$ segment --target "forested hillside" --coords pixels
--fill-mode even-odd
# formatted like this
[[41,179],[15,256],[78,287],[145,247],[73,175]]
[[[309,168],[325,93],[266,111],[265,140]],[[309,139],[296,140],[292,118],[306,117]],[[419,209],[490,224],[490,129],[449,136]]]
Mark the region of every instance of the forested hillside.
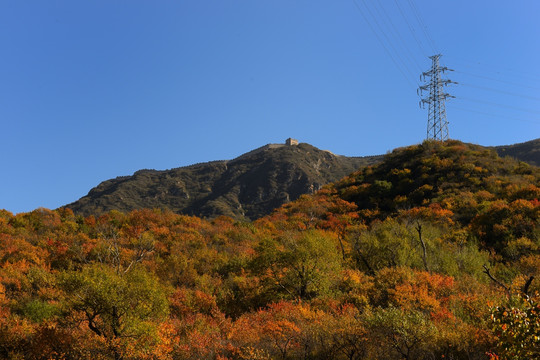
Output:
[[70,209],[49,210],[43,209],[16,215],[0,210],[0,359],[381,359],[540,359],[540,200],[540,169],[508,158],[500,158],[495,151],[450,140],[444,143],[429,142],[392,151],[380,164],[365,167],[311,195],[304,195],[256,221],[245,222],[222,216],[211,221],[162,210],[111,211],[98,216],[75,215]]

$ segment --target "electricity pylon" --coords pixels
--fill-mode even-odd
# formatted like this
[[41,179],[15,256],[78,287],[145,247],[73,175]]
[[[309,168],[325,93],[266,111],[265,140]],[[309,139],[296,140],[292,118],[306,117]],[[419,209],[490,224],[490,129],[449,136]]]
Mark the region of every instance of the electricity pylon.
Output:
[[[432,61],[432,65],[431,70],[422,73],[420,79],[426,83],[417,89],[418,96],[422,96],[424,91],[429,91],[429,96],[421,99],[419,105],[424,109],[426,103],[429,105],[428,110],[427,138],[440,141],[448,140],[448,122],[446,118],[445,101],[448,98],[456,98],[444,92],[444,86],[457,83],[447,79],[442,79],[442,74],[446,71],[452,71],[454,70],[439,65],[439,59],[442,55],[439,54],[429,57]],[[429,81],[425,82],[428,77]]]

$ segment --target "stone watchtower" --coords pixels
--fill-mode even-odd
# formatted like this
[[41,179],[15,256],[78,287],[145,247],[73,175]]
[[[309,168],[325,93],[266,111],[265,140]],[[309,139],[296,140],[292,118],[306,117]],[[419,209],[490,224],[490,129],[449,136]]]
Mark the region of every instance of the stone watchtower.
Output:
[[285,144],[288,146],[294,146],[299,144],[298,140],[290,138],[288,138],[287,140],[286,138]]

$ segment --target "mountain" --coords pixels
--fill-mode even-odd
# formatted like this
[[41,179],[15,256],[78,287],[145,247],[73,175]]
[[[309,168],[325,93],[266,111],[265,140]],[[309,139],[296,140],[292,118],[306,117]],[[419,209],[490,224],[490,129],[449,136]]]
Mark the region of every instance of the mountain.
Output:
[[336,181],[361,167],[381,161],[382,156],[364,157],[349,157],[336,155],[305,143],[295,144],[269,144],[242,155],[233,160],[217,161],[161,171],[155,170],[139,170],[131,176],[125,176],[105,181],[94,188],[87,195],[75,202],[65,206],[82,215],[99,214],[115,209],[124,212],[142,208],[165,208],[178,213],[208,217],[226,215],[238,219],[255,219],[267,214],[284,203],[297,199],[300,195],[313,192],[328,183]]
[[540,138],[533,140],[527,142],[504,146],[500,146],[494,147],[500,157],[504,157],[505,156],[509,156],[536,166],[540,166]]

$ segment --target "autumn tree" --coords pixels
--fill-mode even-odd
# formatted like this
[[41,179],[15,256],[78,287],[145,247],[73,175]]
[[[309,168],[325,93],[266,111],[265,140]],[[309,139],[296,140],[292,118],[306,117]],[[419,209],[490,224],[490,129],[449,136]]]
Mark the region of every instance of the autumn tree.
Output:
[[372,340],[370,354],[370,358],[381,359],[402,359],[406,360],[426,358],[432,352],[436,337],[436,329],[425,314],[421,312],[413,310],[406,311],[402,309],[393,307],[387,308],[378,308],[365,314],[363,318],[369,331],[369,335]]
[[62,276],[61,285],[66,294],[65,308],[71,312],[71,317],[80,317],[94,334],[103,339],[107,346],[107,350],[118,360],[124,358],[124,353],[122,349],[135,342],[142,344],[156,331],[156,322],[165,317],[168,312],[168,303],[164,291],[153,276],[140,267],[133,267],[130,272],[120,274],[109,266],[100,264],[87,265],[80,271],[73,271],[67,272]]
[[497,354],[491,352],[491,358],[505,360],[532,359],[540,358],[540,305],[538,302],[538,294],[532,298],[526,295],[520,294],[513,298],[511,303],[503,306],[495,306],[491,308],[491,326],[493,331],[497,337]]
[[336,280],[337,273],[341,267],[341,261],[336,238],[333,234],[317,230],[296,233],[286,233],[276,241],[267,239],[260,244],[258,250],[260,254],[254,261],[255,269],[259,269],[266,273],[266,280],[270,287],[290,298],[311,299],[328,292]]

